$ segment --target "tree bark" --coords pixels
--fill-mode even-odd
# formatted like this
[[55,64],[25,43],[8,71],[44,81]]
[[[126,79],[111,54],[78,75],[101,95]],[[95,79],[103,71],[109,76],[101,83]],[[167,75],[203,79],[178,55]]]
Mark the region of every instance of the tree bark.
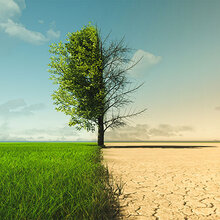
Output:
[[103,120],[103,116],[101,116],[100,118],[99,116],[98,123],[98,144],[97,142],[98,146],[104,147],[104,127]]

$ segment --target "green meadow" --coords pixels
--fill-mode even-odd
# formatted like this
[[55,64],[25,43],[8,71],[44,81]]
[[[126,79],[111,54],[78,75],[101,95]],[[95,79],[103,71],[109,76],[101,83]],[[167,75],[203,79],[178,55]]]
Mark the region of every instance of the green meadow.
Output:
[[115,208],[116,200],[108,179],[108,170],[101,164],[102,157],[100,148],[95,143],[0,143],[0,219],[40,219],[38,220],[48,219],[113,219],[116,213]]

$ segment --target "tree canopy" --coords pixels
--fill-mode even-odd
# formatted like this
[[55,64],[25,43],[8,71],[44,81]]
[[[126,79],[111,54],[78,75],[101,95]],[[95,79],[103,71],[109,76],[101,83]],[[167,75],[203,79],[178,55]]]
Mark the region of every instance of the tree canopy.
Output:
[[71,117],[68,125],[74,126],[78,129],[84,128],[88,131],[94,131],[98,126],[98,145],[104,145],[104,132],[109,128],[114,128],[120,126],[125,125],[125,119],[143,112],[144,110],[137,112],[128,113],[121,115],[120,109],[126,106],[131,101],[128,95],[138,89],[141,85],[131,88],[130,85],[131,84],[126,75],[127,71],[137,64],[136,62],[129,66],[127,65],[132,61],[126,57],[130,50],[128,47],[124,45],[124,38],[120,41],[114,41],[108,42],[108,35],[103,41],[98,30],[98,28],[90,24],[85,26],[79,31],[68,33],[66,43],[59,42],[58,44],[52,44],[50,47],[51,58],[50,67],[51,79],[59,86],[52,96],[54,100],[54,104],[57,105],[56,109],[63,112]]

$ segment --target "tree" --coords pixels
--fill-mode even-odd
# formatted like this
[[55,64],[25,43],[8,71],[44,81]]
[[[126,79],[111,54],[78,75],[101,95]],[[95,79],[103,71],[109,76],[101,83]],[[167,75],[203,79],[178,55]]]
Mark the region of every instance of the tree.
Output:
[[104,134],[107,129],[122,126],[126,124],[125,120],[133,116],[135,116],[145,111],[145,109],[138,112],[132,112],[121,114],[121,109],[133,101],[128,96],[142,86],[142,84],[132,88],[130,87],[131,83],[126,76],[126,72],[138,63],[136,62],[128,66],[131,61],[127,56],[130,51],[128,47],[124,45],[124,40],[108,42],[109,35],[103,41],[97,28],[90,24],[84,27],[79,31],[67,34],[67,43],[52,44],[49,51],[54,55],[49,58],[51,59],[50,66],[51,79],[58,85],[58,89],[53,94],[54,104],[57,105],[56,110],[61,111],[70,116],[69,126],[75,126],[79,130],[83,128],[89,131],[95,131],[95,128],[98,127],[98,146],[104,146]]

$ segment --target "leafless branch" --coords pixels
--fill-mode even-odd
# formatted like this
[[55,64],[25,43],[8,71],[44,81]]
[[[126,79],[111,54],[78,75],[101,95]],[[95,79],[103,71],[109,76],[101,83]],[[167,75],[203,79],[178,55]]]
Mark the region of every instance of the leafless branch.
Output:
[[113,116],[111,119],[104,122],[105,128],[104,130],[106,131],[108,128],[116,127],[127,124],[123,121],[128,118],[134,117],[141,114],[147,110],[148,109],[144,109],[138,112],[125,115],[122,116],[118,114],[117,116]]

